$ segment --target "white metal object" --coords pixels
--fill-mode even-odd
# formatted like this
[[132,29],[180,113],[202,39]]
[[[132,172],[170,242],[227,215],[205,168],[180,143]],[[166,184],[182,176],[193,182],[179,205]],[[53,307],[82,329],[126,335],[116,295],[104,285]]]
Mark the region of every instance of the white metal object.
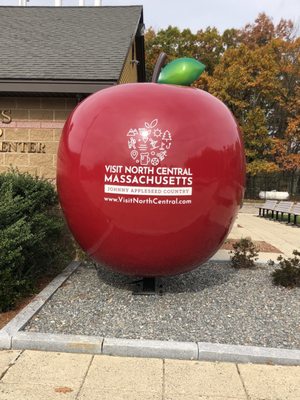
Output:
[[289,197],[289,193],[287,192],[280,192],[275,190],[273,191],[263,191],[259,192],[259,197],[260,199],[279,200],[287,200]]
[[62,5],[62,0],[55,0],[55,6],[61,7]]
[[27,0],[19,0],[19,6],[26,6],[27,4]]
[[102,0],[95,0],[95,4],[94,2],[95,6],[101,6],[102,4]]
[[79,0],[79,6],[85,6],[85,0]]

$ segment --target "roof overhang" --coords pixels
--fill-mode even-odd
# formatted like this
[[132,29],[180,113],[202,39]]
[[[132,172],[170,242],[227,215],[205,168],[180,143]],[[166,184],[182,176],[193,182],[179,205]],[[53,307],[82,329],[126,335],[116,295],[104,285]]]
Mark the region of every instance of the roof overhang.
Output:
[[13,92],[20,93],[18,92],[31,93],[79,93],[90,94],[103,89],[116,85],[118,83],[115,81],[75,81],[67,80],[63,81],[47,80],[6,80],[0,79],[0,92]]

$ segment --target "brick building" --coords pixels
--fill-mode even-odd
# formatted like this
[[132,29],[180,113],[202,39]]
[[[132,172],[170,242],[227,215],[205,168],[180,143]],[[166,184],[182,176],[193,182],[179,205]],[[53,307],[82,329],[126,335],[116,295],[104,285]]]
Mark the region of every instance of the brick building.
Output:
[[52,179],[56,176],[56,155],[62,128],[67,117],[77,103],[92,93],[116,84],[141,81],[145,79],[143,24],[143,11],[141,6],[127,6],[125,7],[0,7],[0,172],[6,171],[10,166],[16,167],[21,171],[25,171]]

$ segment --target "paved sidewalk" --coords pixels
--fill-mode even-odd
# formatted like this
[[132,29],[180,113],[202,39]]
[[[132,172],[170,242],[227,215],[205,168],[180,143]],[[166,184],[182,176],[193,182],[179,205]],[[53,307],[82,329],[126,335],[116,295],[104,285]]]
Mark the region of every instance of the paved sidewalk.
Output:
[[81,400],[211,400],[240,399],[263,400],[300,400],[300,367],[223,363],[217,363],[193,361],[169,360],[99,356],[76,354],[27,351],[1,351],[0,356],[0,400],[50,400],[54,399]]
[[[262,240],[271,244],[283,252],[286,256],[291,256],[294,249],[300,249],[300,227],[274,221],[259,217],[255,215],[239,213],[236,223],[229,237],[234,238],[249,236],[254,240]],[[241,228],[237,227],[239,224]]]
[[[249,237],[254,241],[264,241],[275,247],[282,252],[284,257],[291,257],[293,250],[297,249],[300,250],[300,226],[293,226],[259,217],[257,215],[244,213],[239,213],[232,229],[227,239],[237,239]],[[279,253],[267,253],[259,252],[259,262],[266,262],[271,259],[276,262]],[[213,258],[216,260],[225,260],[229,259],[229,251],[223,250],[219,250]]]

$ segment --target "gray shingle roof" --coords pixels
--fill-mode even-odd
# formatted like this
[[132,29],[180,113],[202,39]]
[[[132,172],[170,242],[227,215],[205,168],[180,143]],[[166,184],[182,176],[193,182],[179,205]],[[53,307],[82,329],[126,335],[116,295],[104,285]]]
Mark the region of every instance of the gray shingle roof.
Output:
[[142,11],[142,6],[131,6],[127,7],[0,7],[0,79],[4,79],[89,80],[117,80],[120,75],[124,61],[132,39],[135,35]]

